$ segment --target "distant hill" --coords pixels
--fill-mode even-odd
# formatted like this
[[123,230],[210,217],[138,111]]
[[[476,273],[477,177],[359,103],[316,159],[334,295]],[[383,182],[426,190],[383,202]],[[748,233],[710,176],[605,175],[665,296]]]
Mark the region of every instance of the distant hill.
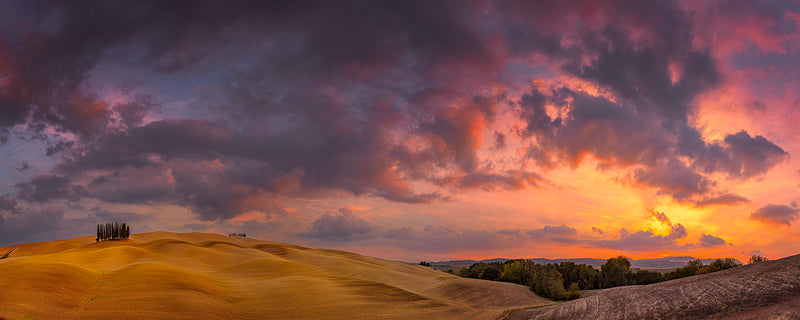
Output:
[[463,278],[411,263],[374,258],[353,253],[215,234],[155,232],[131,235],[128,241],[107,241],[95,243],[94,236],[47,242],[29,243],[0,249],[0,253],[11,252],[6,258],[0,260],[0,319],[301,319],[497,319],[505,310],[546,305],[554,302],[535,295],[528,287],[515,284]]
[[713,319],[721,318],[732,319],[800,319],[800,254],[778,260],[756,263],[712,273],[689,277],[648,285],[618,287],[604,290],[592,296],[558,304],[550,307],[524,309],[512,314],[508,319],[518,320],[535,319],[539,320],[574,319]]
[[[666,270],[673,269],[685,266],[687,262],[694,260],[701,260],[705,266],[717,259],[699,259],[687,256],[679,257],[667,257],[648,259],[639,259],[641,260],[630,259],[632,268],[639,269],[656,270]],[[458,260],[448,261],[430,262],[433,267],[445,271],[450,269],[457,271],[463,267],[468,267],[478,262],[490,263],[493,262],[503,262],[510,259],[498,258],[493,259],[479,260]],[[599,269],[606,261],[606,259],[580,258],[564,259],[531,258],[530,260],[539,264],[545,264],[567,262],[573,262],[577,264],[584,264],[592,266]]]

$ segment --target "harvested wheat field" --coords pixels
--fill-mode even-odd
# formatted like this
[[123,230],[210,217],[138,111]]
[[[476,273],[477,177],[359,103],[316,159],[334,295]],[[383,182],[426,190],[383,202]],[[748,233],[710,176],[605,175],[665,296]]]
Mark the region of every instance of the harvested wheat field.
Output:
[[651,285],[622,287],[605,290],[593,296],[543,308],[522,310],[512,315],[509,319],[690,319],[713,318],[752,319],[800,319],[800,254],[779,260],[756,263],[722,271],[663,282]]
[[[8,257],[0,260],[0,315],[6,319],[339,319],[417,319],[424,318],[447,319],[497,319],[505,310],[545,305],[553,302],[533,294],[527,287],[513,284],[462,278],[410,263],[379,259],[341,251],[321,249],[214,234],[153,232],[133,235],[126,241],[110,241],[95,243],[94,237],[19,245]],[[1,253],[12,248],[0,248]]]

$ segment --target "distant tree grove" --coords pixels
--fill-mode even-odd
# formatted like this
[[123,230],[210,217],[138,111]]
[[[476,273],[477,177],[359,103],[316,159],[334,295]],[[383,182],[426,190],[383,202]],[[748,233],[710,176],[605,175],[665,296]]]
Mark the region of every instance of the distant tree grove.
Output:
[[111,222],[106,223],[97,225],[97,236],[96,241],[113,240],[119,240],[128,239],[130,235],[130,230],[129,226],[125,223]]
[[645,285],[673,279],[718,271],[735,267],[741,265],[732,258],[718,259],[706,266],[699,260],[691,261],[685,266],[668,273],[662,273],[657,271],[643,270],[632,271],[630,261],[623,256],[608,259],[598,270],[589,265],[570,262],[562,262],[558,264],[538,264],[526,259],[508,260],[504,262],[494,262],[490,263],[478,262],[467,268],[462,268],[456,274],[464,277],[515,283],[528,286],[538,295],[554,300],[569,300],[581,298],[581,290],[601,289],[629,285]]
[[769,259],[765,257],[758,255],[752,255],[749,259],[748,263],[750,264],[755,263],[769,261]]

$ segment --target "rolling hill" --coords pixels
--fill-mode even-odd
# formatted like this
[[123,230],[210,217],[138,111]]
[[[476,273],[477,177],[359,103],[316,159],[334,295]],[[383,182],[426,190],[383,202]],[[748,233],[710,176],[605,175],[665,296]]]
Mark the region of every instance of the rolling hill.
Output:
[[687,319],[714,318],[751,319],[800,319],[800,254],[778,260],[757,263],[707,274],[678,279],[644,286],[632,286],[607,289],[593,296],[542,308],[522,310],[513,314],[509,319]]
[[11,319],[333,319],[415,319],[424,318],[447,319],[497,319],[505,310],[546,305],[554,302],[534,295],[527,287],[513,284],[461,278],[418,265],[363,256],[352,253],[214,234],[153,232],[133,235],[126,241],[110,241],[95,243],[93,236],[65,240],[24,244],[0,249],[0,253],[11,252],[6,258],[0,260],[0,318]]

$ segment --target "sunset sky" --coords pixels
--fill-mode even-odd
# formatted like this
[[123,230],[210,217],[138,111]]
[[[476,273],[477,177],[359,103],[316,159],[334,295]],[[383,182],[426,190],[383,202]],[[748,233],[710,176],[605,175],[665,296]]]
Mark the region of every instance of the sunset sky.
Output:
[[606,258],[622,254],[635,259],[687,254],[699,258],[734,257],[744,262],[753,253],[773,259],[800,253],[800,20],[799,1],[560,1],[101,1],[0,1],[0,246],[92,235],[98,222],[127,221],[133,233],[161,230],[179,232],[246,232],[248,237],[343,250],[406,261],[495,258]]

